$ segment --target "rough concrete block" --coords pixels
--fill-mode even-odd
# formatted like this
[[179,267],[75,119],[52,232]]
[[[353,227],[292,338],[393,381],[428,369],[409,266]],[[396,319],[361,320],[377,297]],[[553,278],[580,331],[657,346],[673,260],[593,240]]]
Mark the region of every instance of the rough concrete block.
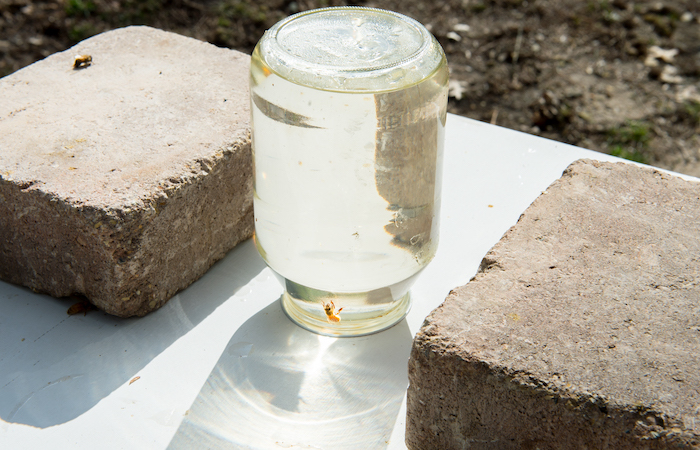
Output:
[[466,285],[451,292],[446,301],[429,316],[415,338],[409,364],[408,411],[406,441],[409,449],[629,449],[700,448],[700,184],[625,163],[602,163],[584,160],[575,162],[528,209],[483,260],[477,275]]
[[[99,34],[64,52],[57,53],[0,80],[0,278],[58,297],[81,293],[102,310],[120,316],[143,315],[163,305],[173,294],[191,284],[237,243],[253,235],[252,188],[252,163],[249,134],[248,55],[149,27],[130,27]],[[74,69],[75,54],[91,55],[92,64]]]

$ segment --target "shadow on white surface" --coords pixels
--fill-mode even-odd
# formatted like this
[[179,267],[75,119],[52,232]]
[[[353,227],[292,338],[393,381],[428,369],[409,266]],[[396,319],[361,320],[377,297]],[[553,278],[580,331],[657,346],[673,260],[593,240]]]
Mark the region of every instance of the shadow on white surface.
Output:
[[396,421],[408,383],[406,369],[412,338],[406,320],[380,333],[360,338],[335,338],[316,335],[293,324],[285,315],[278,299],[253,316],[236,331],[185,417],[170,444],[171,449],[207,448],[212,449],[311,449],[350,448],[377,449],[386,448]]
[[24,288],[0,282],[0,397],[0,420],[11,423],[18,423],[44,428],[67,422],[83,414],[116,389],[125,383],[156,356],[197,325],[238,290],[262,271],[265,267],[251,240],[239,245],[222,260],[215,264],[201,279],[169,300],[161,309],[141,318],[122,319],[99,312],[69,316],[65,313],[71,302],[36,294]]

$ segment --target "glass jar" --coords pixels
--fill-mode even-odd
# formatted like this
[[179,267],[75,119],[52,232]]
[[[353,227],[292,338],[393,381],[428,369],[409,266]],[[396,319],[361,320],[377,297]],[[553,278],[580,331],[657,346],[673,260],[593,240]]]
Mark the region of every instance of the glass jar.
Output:
[[448,71],[444,52],[434,37],[417,21],[395,12],[361,7],[338,7],[308,11],[285,18],[267,31],[252,53],[250,78],[254,177],[255,242],[259,253],[285,286],[281,305],[288,316],[302,327],[321,334],[333,336],[356,336],[376,332],[396,324],[407,314],[411,303],[409,289],[420,272],[432,259],[437,248],[442,158],[446,115]]

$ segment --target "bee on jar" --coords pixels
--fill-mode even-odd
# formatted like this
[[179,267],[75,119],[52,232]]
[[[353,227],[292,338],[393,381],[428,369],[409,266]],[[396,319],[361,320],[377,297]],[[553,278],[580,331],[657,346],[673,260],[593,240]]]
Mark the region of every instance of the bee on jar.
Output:
[[329,323],[336,323],[341,321],[339,314],[342,311],[342,307],[336,310],[332,300],[328,302],[323,302],[323,308],[326,315]]
[[91,55],[76,55],[74,61],[73,69],[81,69],[91,65],[92,61],[92,59]]

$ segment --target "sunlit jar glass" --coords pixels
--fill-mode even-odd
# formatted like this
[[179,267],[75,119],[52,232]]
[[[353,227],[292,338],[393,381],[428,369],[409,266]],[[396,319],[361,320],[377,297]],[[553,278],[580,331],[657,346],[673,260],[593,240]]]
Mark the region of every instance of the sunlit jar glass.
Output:
[[250,81],[254,170],[255,243],[260,254],[284,285],[282,304],[287,315],[300,326],[323,335],[354,336],[376,332],[394,325],[406,315],[411,305],[409,289],[422,269],[433,259],[437,248],[442,158],[446,115],[448,71],[444,52],[433,36],[417,21],[390,11],[358,7],[338,7],[303,12],[284,19],[267,31],[252,53]]

